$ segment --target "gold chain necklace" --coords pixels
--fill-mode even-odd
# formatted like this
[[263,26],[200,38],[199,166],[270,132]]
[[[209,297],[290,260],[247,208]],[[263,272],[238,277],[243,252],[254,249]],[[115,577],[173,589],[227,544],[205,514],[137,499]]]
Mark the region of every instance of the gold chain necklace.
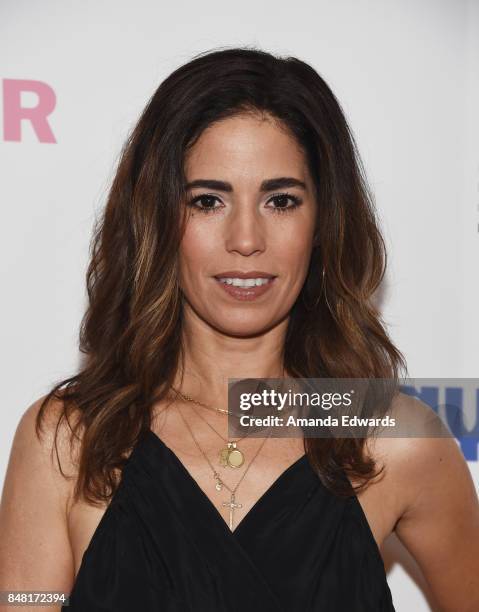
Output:
[[233,530],[234,524],[234,511],[238,508],[242,508],[242,504],[237,502],[236,501],[236,491],[244,478],[249,469],[267,440],[269,436],[264,439],[237,483],[232,489],[220,478],[220,476],[211,463],[208,457],[199,444],[181,411],[176,407],[182,419],[197,447],[206,460],[210,467],[216,482],[215,488],[220,492],[224,486],[230,493],[230,500],[222,502],[222,507],[229,507],[229,526],[230,530]]
[[184,400],[195,403],[207,409],[233,416],[237,416],[227,410],[210,406],[199,401],[186,394],[184,394],[172,386],[171,389]]
[[[226,467],[239,468],[244,462],[245,458],[243,452],[238,447],[238,442],[249,436],[244,436],[235,440],[230,441],[219,434],[211,424],[202,417],[201,417],[210,428],[226,442],[227,446],[222,448],[219,453],[219,462],[221,466]],[[212,407],[202,403],[172,387],[176,394],[185,400],[191,402],[218,412],[222,412],[228,414],[233,414],[228,411]],[[200,416],[196,410],[195,413]]]
[[203,420],[207,426],[217,434],[227,445],[226,447],[222,448],[219,454],[219,462],[222,467],[240,467],[244,462],[244,453],[237,447],[237,443],[242,440],[250,436],[244,436],[235,440],[230,441],[219,433],[193,406],[192,408],[196,415]]

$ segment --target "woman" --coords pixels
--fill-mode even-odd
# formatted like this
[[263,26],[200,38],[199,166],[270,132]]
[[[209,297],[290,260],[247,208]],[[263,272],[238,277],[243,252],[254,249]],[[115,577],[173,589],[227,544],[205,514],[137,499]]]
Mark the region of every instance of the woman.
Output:
[[[393,530],[417,559],[443,611],[479,610],[478,564],[479,536],[478,502],[466,464],[452,438],[395,438],[343,439],[247,437],[240,440],[228,438],[227,418],[228,378],[397,378],[406,367],[403,356],[392,344],[371,298],[385,271],[384,245],[352,136],[338,102],[322,78],[306,63],[243,47],[204,53],[172,73],[153,95],[124,148],[102,220],[96,229],[87,280],[90,305],[82,323],[80,346],[85,358],[78,374],[59,383],[25,412],[15,435],[1,506],[2,589],[48,589],[71,593],[69,611],[202,611],[251,610],[380,612],[394,610],[379,548]],[[399,393],[393,402],[427,412],[425,404]]]

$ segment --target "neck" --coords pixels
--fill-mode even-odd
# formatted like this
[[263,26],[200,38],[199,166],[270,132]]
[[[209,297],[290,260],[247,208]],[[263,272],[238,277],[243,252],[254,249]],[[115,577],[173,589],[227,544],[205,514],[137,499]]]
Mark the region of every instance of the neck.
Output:
[[228,379],[253,378],[283,378],[283,359],[284,341],[288,320],[283,320],[280,324],[260,335],[250,336],[228,336],[213,328],[197,317],[185,317],[182,343],[184,369],[180,362],[174,385],[176,389],[202,402],[226,410],[228,403]]

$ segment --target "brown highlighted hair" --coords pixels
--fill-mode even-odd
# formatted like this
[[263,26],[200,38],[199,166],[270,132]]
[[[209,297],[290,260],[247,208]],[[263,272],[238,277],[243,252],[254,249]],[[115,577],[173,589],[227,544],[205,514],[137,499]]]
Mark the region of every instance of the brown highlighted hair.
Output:
[[[406,367],[404,357],[392,343],[372,298],[386,270],[386,251],[377,220],[373,197],[368,187],[356,145],[339,102],[321,76],[310,65],[294,57],[279,57],[252,47],[219,49],[202,53],[170,74],[157,88],[124,145],[105,208],[95,226],[87,275],[88,306],[81,323],[79,345],[83,360],[76,374],[55,384],[43,401],[35,423],[39,434],[46,405],[54,397],[63,401],[60,420],[76,415],[72,436],[82,440],[75,494],[93,503],[108,501],[118,486],[118,472],[126,462],[125,454],[151,424],[151,407],[169,392],[181,359],[182,297],[178,281],[177,257],[182,233],[181,201],[184,197],[184,153],[211,123],[244,112],[259,112],[274,117],[293,134],[304,151],[317,191],[318,213],[314,247],[306,281],[291,312],[284,347],[284,365],[291,376],[302,378],[397,378]],[[376,473],[374,460],[364,454],[364,439],[305,439],[305,449],[322,482],[338,496],[360,491]],[[360,483],[353,488],[340,476],[343,471]]]

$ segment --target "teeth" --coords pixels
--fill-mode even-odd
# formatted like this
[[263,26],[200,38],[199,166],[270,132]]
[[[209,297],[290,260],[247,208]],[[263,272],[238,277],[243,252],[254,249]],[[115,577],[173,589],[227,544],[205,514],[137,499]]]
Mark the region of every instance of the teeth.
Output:
[[251,287],[264,285],[268,283],[271,279],[267,278],[252,278],[248,279],[232,278],[219,278],[218,280],[223,283],[239,287]]

